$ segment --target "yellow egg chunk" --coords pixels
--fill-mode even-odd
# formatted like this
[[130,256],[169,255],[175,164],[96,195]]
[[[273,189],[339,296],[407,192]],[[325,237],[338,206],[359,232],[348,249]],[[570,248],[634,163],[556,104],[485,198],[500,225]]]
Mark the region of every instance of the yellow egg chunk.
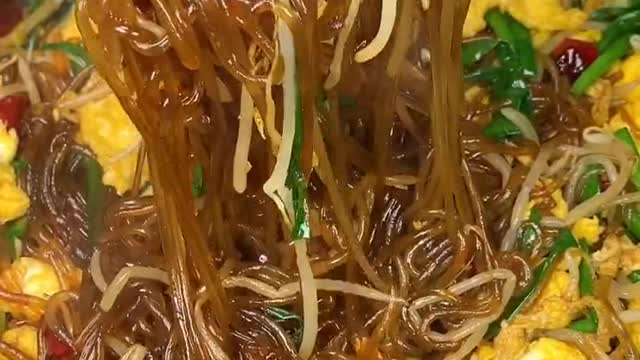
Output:
[[0,224],[3,224],[9,221],[14,220],[24,215],[27,211],[30,205],[30,201],[27,195],[16,183],[16,178],[14,170],[12,166],[8,164],[0,164]]
[[602,32],[599,30],[592,29],[590,30],[583,31],[571,36],[571,39],[579,40],[588,42],[592,42],[594,43],[599,41],[602,37]]
[[566,10],[563,7],[562,0],[539,0],[535,1],[525,0],[501,0],[501,9],[508,12],[515,18],[531,30],[544,31],[574,30],[579,28],[587,20],[588,15],[579,9],[573,8]]
[[482,343],[477,347],[476,351],[473,356],[472,354],[472,359],[479,360],[491,360],[495,359],[496,355],[496,352],[494,348],[491,344],[487,343]]
[[596,215],[592,218],[582,218],[577,221],[572,227],[571,231],[574,236],[577,240],[583,239],[590,245],[592,245],[598,241],[600,235],[604,230],[599,224],[599,220]]
[[53,267],[49,264],[36,258],[26,257],[20,257],[11,264],[10,268],[0,275],[0,286],[10,292],[23,294],[45,299],[62,290],[59,280]]
[[576,348],[565,343],[551,338],[540,338],[540,339],[531,343],[521,360],[551,360],[555,359],[570,360],[587,360],[586,356]]
[[[86,104],[78,110],[80,127],[76,140],[81,144],[88,145],[95,154],[104,171],[103,182],[107,185],[113,186],[120,196],[132,187],[134,179],[139,147],[141,143],[141,136],[120,104],[116,96],[112,94],[104,99],[99,101]],[[143,182],[147,181],[149,174],[148,167],[143,168]]]
[[[38,357],[38,329],[29,325],[23,325],[8,330],[3,333],[1,337],[2,341],[15,348],[31,358],[36,360]],[[1,355],[0,356],[0,360],[9,360],[9,359]]]
[[8,129],[4,123],[0,120],[0,164],[10,164],[14,158],[16,154],[18,146],[18,137],[14,129]]
[[[564,9],[562,0],[539,0],[535,1],[527,0],[471,0],[468,14],[465,21],[463,33],[463,37],[471,37],[476,35],[487,27],[484,18],[485,13],[492,8],[499,6],[501,10],[508,12],[515,18],[531,30],[534,36],[538,38],[537,42],[541,42],[545,38],[549,38],[552,32],[566,30],[577,30],[588,18],[588,14],[578,9]],[[539,35],[536,35],[537,32],[543,32]]]
[[[640,351],[640,322],[635,322],[626,325],[627,331],[628,331],[635,349],[636,351]],[[628,305],[628,309],[633,310],[640,310],[640,299],[632,299]]]

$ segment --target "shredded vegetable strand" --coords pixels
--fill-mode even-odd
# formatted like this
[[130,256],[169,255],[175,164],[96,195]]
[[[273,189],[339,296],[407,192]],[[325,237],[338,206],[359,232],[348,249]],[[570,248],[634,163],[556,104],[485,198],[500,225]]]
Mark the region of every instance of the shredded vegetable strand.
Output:
[[363,63],[372,59],[382,51],[388,42],[394,27],[396,19],[397,7],[397,0],[382,0],[381,20],[378,31],[374,38],[367,46],[355,53],[355,61],[359,63]]
[[233,186],[236,192],[243,194],[247,187],[248,159],[252,133],[252,129],[254,108],[253,101],[246,87],[243,84],[241,92],[240,108],[239,121],[238,136],[235,149],[233,165]]
[[316,284],[307,254],[307,250],[306,239],[294,241],[294,245],[296,253],[296,261],[300,278],[300,288],[302,293],[303,309],[303,317],[304,321],[303,328],[303,335],[299,350],[299,356],[303,359],[307,359],[312,355],[318,331],[318,300]]
[[112,282],[107,287],[103,294],[100,304],[100,308],[105,312],[110,310],[117,299],[118,296],[130,279],[135,278],[158,281],[170,286],[170,282],[168,274],[164,271],[157,268],[138,266],[129,266],[120,270]]
[[329,69],[329,74],[326,79],[324,85],[324,89],[331,89],[340,81],[344,54],[346,42],[352,30],[356,17],[357,17],[362,0],[351,0],[346,18],[342,27],[338,35],[332,60]]

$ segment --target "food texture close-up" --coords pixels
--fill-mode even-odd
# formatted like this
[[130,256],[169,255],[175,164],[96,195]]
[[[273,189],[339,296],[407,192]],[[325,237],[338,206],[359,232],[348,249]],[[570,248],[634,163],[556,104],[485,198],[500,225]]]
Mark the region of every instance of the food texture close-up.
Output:
[[569,360],[640,359],[640,0],[0,0],[0,360],[440,360]]

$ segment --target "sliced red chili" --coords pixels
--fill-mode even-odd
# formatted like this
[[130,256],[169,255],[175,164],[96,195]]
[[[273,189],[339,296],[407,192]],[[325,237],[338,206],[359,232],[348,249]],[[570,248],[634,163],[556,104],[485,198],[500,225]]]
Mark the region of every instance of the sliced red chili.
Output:
[[0,37],[4,36],[10,33],[13,28],[22,20],[23,14],[23,8],[22,4],[20,0],[0,0]]
[[569,78],[571,82],[574,82],[597,58],[599,54],[596,45],[593,43],[580,40],[570,39],[565,39],[552,53],[552,55],[558,68],[561,73]]
[[0,119],[6,126],[10,128],[19,129],[21,121],[26,110],[28,105],[28,100],[26,96],[18,95],[10,95],[0,99]]
[[70,359],[73,354],[73,349],[63,342],[48,329],[47,329],[45,333],[45,337],[47,349],[47,355],[51,358],[56,360],[63,359]]

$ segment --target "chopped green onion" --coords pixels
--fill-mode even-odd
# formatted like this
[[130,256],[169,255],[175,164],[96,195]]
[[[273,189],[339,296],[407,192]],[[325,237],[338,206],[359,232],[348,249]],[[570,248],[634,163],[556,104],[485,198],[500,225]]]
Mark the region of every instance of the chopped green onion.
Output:
[[583,95],[593,84],[610,70],[614,66],[617,61],[627,55],[631,51],[630,36],[628,34],[621,37],[611,44],[580,76],[573,85],[571,90],[574,95]]
[[42,46],[42,50],[55,51],[60,51],[65,53],[70,60],[72,72],[74,75],[79,73],[83,69],[91,64],[89,57],[85,49],[82,45],[77,44],[68,42],[59,42],[55,43],[47,43]]
[[580,292],[582,296],[589,296],[593,295],[593,285],[592,272],[590,267],[588,263],[583,259],[580,264],[579,269],[579,284]]
[[601,39],[597,45],[599,52],[605,52],[617,41],[622,38],[627,37],[640,29],[640,10],[636,10],[624,14],[616,18],[604,31]]
[[287,178],[285,184],[292,191],[294,214],[294,225],[292,231],[292,237],[294,240],[310,238],[309,210],[306,195],[307,191],[306,184],[302,170],[301,160],[304,137],[304,129],[301,100],[301,94],[296,80],[296,94],[295,129],[292,151]]
[[632,283],[636,283],[640,282],[640,270],[635,270],[633,271],[627,275],[627,277]]
[[488,39],[481,39],[468,42],[463,45],[462,52],[462,61],[464,66],[469,66],[475,64],[494,49],[498,43],[498,41],[489,37]]
[[27,169],[29,165],[27,161],[22,159],[16,159],[12,162],[12,166],[14,170],[16,176],[18,177]]
[[532,39],[529,29],[510,15],[502,12],[499,9],[495,8],[486,13],[485,18],[487,22],[499,39],[509,43],[513,49],[522,69],[522,74],[527,77],[534,77],[538,71]]
[[638,243],[640,240],[640,213],[637,209],[632,206],[625,206],[622,211],[623,213],[623,221],[628,232],[631,236],[631,240],[635,243]]
[[605,7],[593,11],[591,14],[591,20],[598,22],[610,22],[623,15],[630,11],[630,8],[618,7]]
[[492,121],[484,127],[483,132],[485,136],[494,140],[500,142],[516,137],[520,137],[522,134],[521,130],[514,123],[508,119],[500,112],[496,112],[493,116]]
[[102,218],[104,207],[104,199],[105,187],[102,181],[102,168],[98,162],[95,159],[87,157],[84,161],[87,179],[87,204],[88,226],[88,240],[91,242],[95,241],[102,226]]
[[204,196],[206,192],[206,185],[204,179],[204,170],[202,164],[197,164],[194,169],[193,175],[192,186],[192,195],[197,198]]
[[555,239],[553,244],[550,249],[548,255],[541,265],[534,270],[532,284],[521,295],[513,298],[509,302],[500,318],[491,324],[486,336],[490,338],[494,337],[500,330],[500,325],[503,320],[511,320],[535,299],[539,292],[545,279],[551,271],[556,260],[569,248],[576,248],[579,246],[576,240],[568,229],[562,229]]
[[531,210],[529,218],[529,222],[524,223],[521,227],[518,236],[517,247],[522,250],[531,251],[534,247],[541,231],[539,225],[542,218],[542,214],[539,209],[534,207]]
[[[640,156],[640,154],[636,144],[628,128],[621,128],[614,133],[614,136],[621,141],[629,145],[633,150],[636,156]],[[640,163],[636,163],[633,172],[631,176],[631,182],[635,185],[637,189],[640,189]]]
[[573,321],[569,326],[570,329],[574,330],[579,332],[592,334],[597,332],[599,323],[598,319],[597,314],[593,308],[590,308],[588,314],[584,317],[580,319]]
[[5,235],[8,241],[9,258],[14,259],[18,256],[16,242],[25,236],[28,226],[28,217],[24,216],[11,223],[6,230]]
[[601,165],[597,164],[589,164],[586,169],[583,175],[583,183],[582,188],[580,194],[580,202],[584,202],[590,199],[601,192],[600,186],[600,175],[603,170]]
[[537,224],[539,224],[541,221],[543,216],[541,211],[538,208],[534,207],[533,207],[530,212],[530,214],[529,219],[533,222]]

